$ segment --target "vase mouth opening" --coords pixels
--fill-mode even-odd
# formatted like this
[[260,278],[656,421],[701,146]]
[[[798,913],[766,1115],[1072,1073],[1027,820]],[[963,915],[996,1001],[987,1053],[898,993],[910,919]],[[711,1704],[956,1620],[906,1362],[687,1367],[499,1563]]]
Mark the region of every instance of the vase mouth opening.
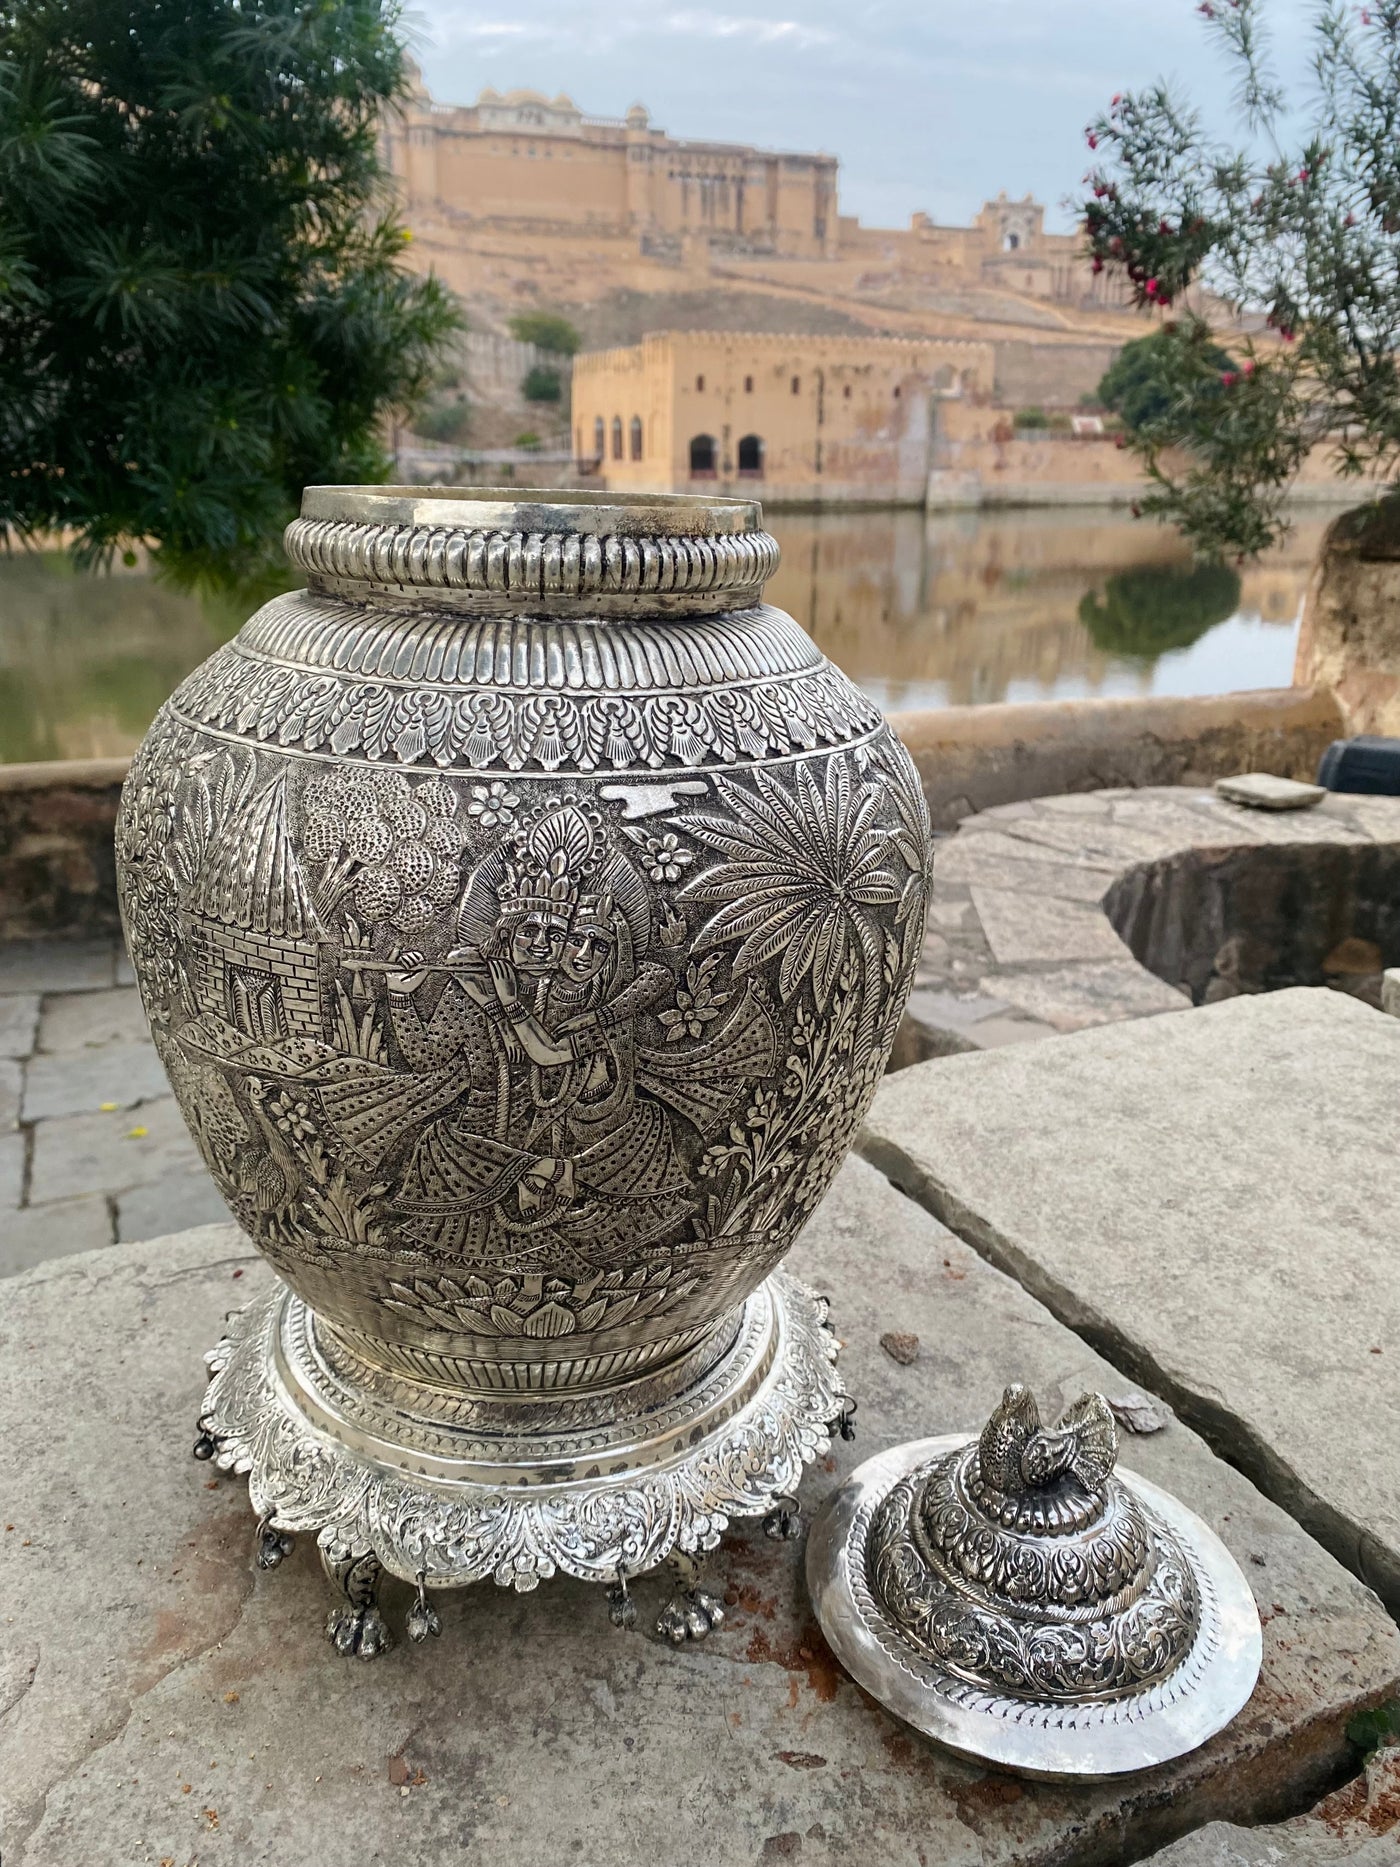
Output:
[[718,538],[755,533],[762,529],[761,503],[750,499],[559,488],[392,485],[312,485],[304,488],[300,515],[303,520],[336,520],[356,523],[534,534],[569,533],[606,537]]

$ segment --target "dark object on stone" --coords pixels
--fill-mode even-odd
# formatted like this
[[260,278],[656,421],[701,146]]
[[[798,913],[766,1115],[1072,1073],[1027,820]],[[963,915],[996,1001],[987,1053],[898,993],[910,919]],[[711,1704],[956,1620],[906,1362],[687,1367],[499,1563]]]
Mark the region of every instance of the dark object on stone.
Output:
[[1333,741],[1324,752],[1318,768],[1317,782],[1331,791],[1373,795],[1400,796],[1400,739],[1375,735],[1361,735],[1351,739]]
[[880,1345],[895,1362],[902,1366],[910,1365],[917,1359],[920,1344],[917,1334],[898,1332],[887,1332],[880,1337]]

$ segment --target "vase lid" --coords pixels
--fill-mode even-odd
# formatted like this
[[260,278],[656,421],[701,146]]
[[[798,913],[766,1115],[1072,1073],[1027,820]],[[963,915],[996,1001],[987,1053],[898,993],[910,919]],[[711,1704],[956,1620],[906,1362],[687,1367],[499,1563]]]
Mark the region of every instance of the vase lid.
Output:
[[1047,1428],[1029,1388],[1013,1385],[976,1438],[952,1436],[896,1447],[861,1466],[829,1503],[808,1544],[808,1582],[825,1636],[857,1682],[916,1727],[965,1754],[1026,1774],[1064,1778],[1108,1776],[1161,1763],[1196,1747],[1234,1717],[1254,1689],[1262,1647],[1257,1611],[1245,1577],[1214,1533],[1178,1501],[1134,1473],[1116,1469],[1118,1434],[1107,1400],[1085,1394]]
[[288,526],[283,540],[290,560],[306,572],[311,589],[353,597],[375,592],[424,596],[453,607],[502,613],[557,614],[704,614],[755,606],[778,562],[778,544],[762,527],[761,506],[752,500],[553,489],[402,486],[310,486],[304,490],[301,515]]

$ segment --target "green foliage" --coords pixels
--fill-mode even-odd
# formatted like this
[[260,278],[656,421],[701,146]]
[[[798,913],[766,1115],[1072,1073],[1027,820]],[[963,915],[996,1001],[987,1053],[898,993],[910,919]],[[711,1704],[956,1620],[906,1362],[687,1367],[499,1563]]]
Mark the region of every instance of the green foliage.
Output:
[[1392,1701],[1355,1716],[1348,1724],[1346,1732],[1348,1741],[1366,1757],[1385,1746],[1400,1743],[1400,1702]]
[[[1211,337],[1198,311],[1188,315],[1160,358],[1169,405],[1131,435],[1155,485],[1141,509],[1177,523],[1204,552],[1258,553],[1286,531],[1283,502],[1309,449],[1325,440],[1343,474],[1392,476],[1400,455],[1400,188],[1400,0],[1375,0],[1361,9],[1326,0],[1313,20],[1312,96],[1288,101],[1270,70],[1263,0],[1204,0],[1197,10],[1238,76],[1237,114],[1246,139],[1236,147],[1208,136],[1198,115],[1163,84],[1117,98],[1085,133],[1099,163],[1087,177],[1086,227],[1093,266],[1126,273],[1138,304],[1170,308],[1191,286],[1201,286],[1238,316],[1263,313],[1275,337],[1243,343],[1240,363],[1224,371],[1210,362]],[[1290,147],[1296,122],[1310,126]],[[1167,452],[1184,449],[1184,470]]]
[[1098,651],[1111,655],[1152,658],[1174,649],[1186,648],[1238,609],[1241,589],[1239,577],[1231,568],[1215,563],[1201,563],[1191,566],[1144,567],[1113,574],[1107,579],[1102,602],[1092,590],[1081,600],[1079,615]]
[[428,383],[440,341],[460,320],[443,288],[408,272],[376,145],[381,110],[406,88],[395,0],[0,0],[0,532],[25,536],[70,529],[84,558],[102,557],[144,538],[164,571],[180,579],[227,586],[262,574],[276,561],[278,537],[306,482],[376,480],[388,468],[379,437],[386,414],[411,407]]
[[414,418],[413,431],[423,438],[444,443],[460,441],[466,437],[470,424],[471,409],[465,398],[458,396],[453,399],[432,404]]
[[[1176,331],[1160,330],[1125,344],[1098,385],[1097,400],[1100,405],[1121,415],[1125,426],[1133,432],[1169,417],[1181,386],[1176,366],[1179,346]],[[1236,368],[1231,355],[1206,336],[1201,339],[1200,362],[1203,372],[1203,391],[1218,397],[1222,394],[1221,375]]]
[[512,444],[515,448],[528,451],[533,451],[541,449],[543,445],[541,436],[533,431],[526,431],[516,436]]
[[1017,429],[1039,430],[1049,429],[1052,425],[1050,416],[1041,408],[1036,407],[1019,410],[1013,419]]
[[562,315],[544,311],[527,311],[515,315],[509,321],[509,331],[517,340],[563,356],[573,356],[581,347],[581,336],[575,327]]
[[562,383],[559,371],[542,365],[536,365],[529,370],[522,382],[522,392],[526,400],[538,403],[558,403],[562,396]]

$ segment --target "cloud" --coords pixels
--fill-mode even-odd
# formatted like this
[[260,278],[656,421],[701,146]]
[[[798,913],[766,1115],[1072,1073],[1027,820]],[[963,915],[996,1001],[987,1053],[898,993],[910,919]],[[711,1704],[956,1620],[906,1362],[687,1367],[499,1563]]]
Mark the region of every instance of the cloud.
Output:
[[793,20],[773,20],[700,12],[682,11],[663,16],[659,23],[663,29],[678,35],[721,40],[742,38],[759,45],[789,46],[798,49],[838,44],[840,35],[823,27],[803,24]]

